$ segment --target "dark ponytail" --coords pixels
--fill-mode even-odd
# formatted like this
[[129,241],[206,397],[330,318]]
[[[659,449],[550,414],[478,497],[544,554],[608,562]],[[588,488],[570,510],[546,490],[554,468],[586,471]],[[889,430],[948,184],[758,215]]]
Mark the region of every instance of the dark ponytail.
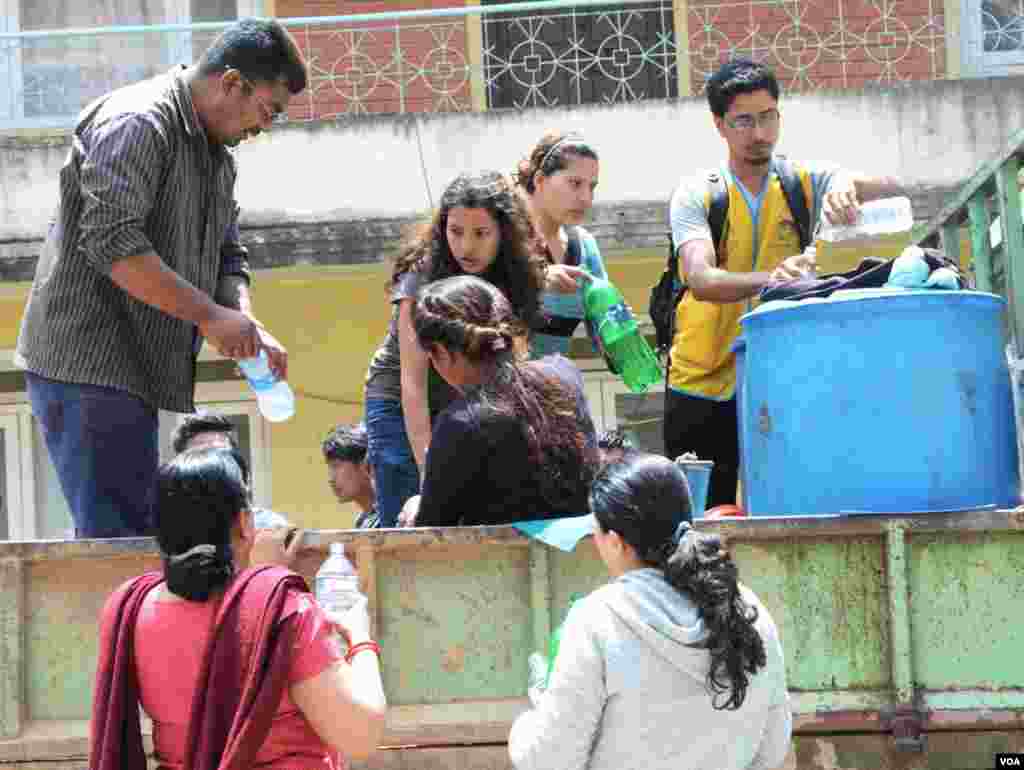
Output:
[[231,544],[232,529],[240,512],[249,509],[246,463],[237,450],[203,449],[185,452],[162,466],[158,471],[154,501],[154,517],[168,590],[191,601],[206,601],[213,593],[227,584],[236,572]]
[[525,331],[508,300],[497,286],[479,277],[464,275],[440,280],[421,287],[411,316],[421,348],[428,351],[439,345],[491,370],[494,374],[468,398],[479,409],[485,421],[491,417],[504,417],[522,424],[530,462],[538,471],[534,477],[542,499],[553,510],[579,509],[598,462],[597,448],[590,444],[577,412],[576,394],[555,377],[537,368],[521,365],[524,352],[518,343]]
[[766,665],[766,655],[763,641],[755,626],[758,615],[757,608],[746,603],[739,590],[738,573],[735,563],[717,535],[701,535],[686,524],[678,545],[667,559],[659,565],[664,571],[668,582],[697,605],[698,611],[708,630],[706,643],[711,659],[707,683],[713,694],[713,704],[716,709],[737,710],[744,702],[750,678]]
[[703,535],[692,529],[689,491],[684,472],[678,465],[661,456],[637,453],[605,467],[594,481],[590,495],[590,507],[602,531],[616,531],[636,552],[639,558],[663,571],[670,585],[693,602],[707,630],[707,635],[701,646],[707,648],[711,659],[707,680],[714,708],[721,710],[738,710],[744,702],[751,677],[767,664],[764,642],[756,628],[757,609],[746,602],[741,595],[736,566],[717,535]]

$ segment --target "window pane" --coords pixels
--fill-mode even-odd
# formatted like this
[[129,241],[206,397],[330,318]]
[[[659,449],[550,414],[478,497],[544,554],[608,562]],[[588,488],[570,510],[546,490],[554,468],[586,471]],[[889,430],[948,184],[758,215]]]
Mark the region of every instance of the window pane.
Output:
[[[483,17],[484,71],[490,109],[633,101],[678,96],[673,4],[670,0],[649,0],[643,3],[624,3],[619,6],[588,7],[585,2],[571,8],[488,14]],[[482,5],[504,4],[508,0],[483,0]]]
[[[178,35],[156,32],[143,34],[123,34],[38,38],[23,41],[20,50],[24,87],[24,112],[27,117],[72,119],[89,101],[111,90],[165,71],[175,59],[168,56]],[[50,0],[43,2],[20,0],[20,28],[26,31],[114,25],[158,24],[176,20],[166,15],[165,3],[151,3],[144,0],[122,0],[113,4],[67,0]]]
[[1024,17],[1020,0],[982,0],[981,13],[983,36],[983,51],[990,52],[1018,51],[1024,49]]

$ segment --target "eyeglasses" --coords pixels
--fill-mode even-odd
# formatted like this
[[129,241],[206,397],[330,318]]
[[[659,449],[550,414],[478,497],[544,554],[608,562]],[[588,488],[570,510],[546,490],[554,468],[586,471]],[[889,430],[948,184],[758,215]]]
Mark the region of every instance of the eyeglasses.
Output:
[[768,129],[773,129],[778,125],[780,118],[780,114],[777,108],[760,113],[760,115],[742,114],[732,118],[725,116],[724,119],[727,125],[736,130],[745,131],[749,131],[758,126]]
[[278,111],[272,108],[255,90],[255,85],[247,78],[243,77],[243,82],[245,82],[250,90],[250,94],[257,102],[265,120],[269,121],[272,125],[280,125],[288,121],[287,110]]

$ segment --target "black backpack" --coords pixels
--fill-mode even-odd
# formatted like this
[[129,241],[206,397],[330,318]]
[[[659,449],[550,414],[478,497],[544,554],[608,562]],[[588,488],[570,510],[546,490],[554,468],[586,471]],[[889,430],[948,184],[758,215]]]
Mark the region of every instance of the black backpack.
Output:
[[[679,279],[677,248],[673,244],[670,217],[670,199],[668,217],[668,236],[669,252],[666,267],[659,281],[650,291],[649,304],[649,314],[655,329],[656,348],[658,356],[666,356],[671,347],[675,334],[676,308],[687,288]],[[799,176],[790,162],[782,156],[776,156],[776,168],[787,204],[794,218],[799,236],[801,252],[811,243],[810,213]],[[728,211],[729,199],[727,185],[723,176],[716,171],[708,174],[708,186],[710,197],[708,220],[716,250],[720,247]]]

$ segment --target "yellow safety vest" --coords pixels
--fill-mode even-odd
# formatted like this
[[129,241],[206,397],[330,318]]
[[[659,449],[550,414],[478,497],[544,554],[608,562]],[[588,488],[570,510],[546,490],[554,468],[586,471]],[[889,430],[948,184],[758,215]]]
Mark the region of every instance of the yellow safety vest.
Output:
[[[758,304],[756,298],[733,303],[721,304],[697,300],[692,292],[687,291],[676,309],[676,331],[671,351],[670,387],[687,394],[718,400],[728,400],[735,395],[735,355],[731,349],[740,331],[739,318]],[[754,220],[738,184],[728,183],[729,207],[723,233],[724,246],[718,250],[718,267],[733,272],[771,271],[787,258],[800,253],[799,234],[777,175],[773,172],[761,200],[757,224],[757,250],[754,250]],[[810,172],[797,169],[809,208],[814,200]],[[710,191],[705,194],[705,210],[710,210]]]

